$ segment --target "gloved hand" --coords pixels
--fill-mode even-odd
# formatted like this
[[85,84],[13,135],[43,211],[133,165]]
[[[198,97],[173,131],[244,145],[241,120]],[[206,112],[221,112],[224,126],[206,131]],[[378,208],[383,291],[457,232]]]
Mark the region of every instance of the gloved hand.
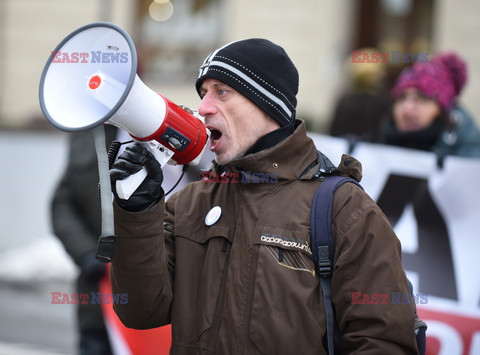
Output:
[[106,272],[106,268],[105,263],[98,261],[93,253],[89,253],[81,259],[80,264],[81,273],[89,280],[94,281],[98,281]]
[[[117,204],[122,208],[131,212],[136,212],[148,209],[156,204],[163,197],[164,192],[161,186],[163,179],[163,173],[160,165],[151,152],[144,147],[138,144],[127,147],[110,169],[110,177],[113,191]],[[147,170],[147,176],[141,184],[130,197],[128,200],[121,199],[117,194],[116,189],[116,181],[125,179],[141,170],[144,164]]]

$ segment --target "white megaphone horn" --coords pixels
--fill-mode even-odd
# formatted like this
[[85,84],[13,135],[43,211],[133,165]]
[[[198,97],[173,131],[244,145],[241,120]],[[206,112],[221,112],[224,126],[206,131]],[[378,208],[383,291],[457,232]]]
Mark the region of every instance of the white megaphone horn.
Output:
[[[58,129],[69,132],[82,131],[94,128],[104,123],[125,129],[136,141],[147,142],[162,167],[165,163],[190,164],[197,164],[205,148],[208,137],[207,131],[200,116],[188,112],[161,95],[148,88],[137,76],[137,56],[134,44],[128,33],[118,26],[105,22],[98,22],[81,27],[66,37],[53,51],[42,73],[39,91],[40,106],[48,121]],[[118,183],[116,188],[120,197],[127,200],[147,175],[144,169],[135,176]]]

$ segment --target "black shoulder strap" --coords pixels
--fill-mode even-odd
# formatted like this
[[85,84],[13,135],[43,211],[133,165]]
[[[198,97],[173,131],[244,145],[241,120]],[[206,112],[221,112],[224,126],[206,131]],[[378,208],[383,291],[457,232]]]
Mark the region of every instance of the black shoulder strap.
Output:
[[328,252],[327,256],[329,261],[333,264],[334,249],[332,233],[332,220],[331,216],[332,212],[334,194],[337,188],[347,182],[351,182],[360,186],[359,182],[353,178],[335,175],[327,175],[316,192],[312,206],[311,215],[311,245],[316,265],[320,265],[320,260],[318,255],[319,247],[327,246]]
[[329,355],[334,355],[334,341],[335,331],[334,312],[331,299],[331,287],[330,287],[334,255],[334,243],[332,233],[332,211],[334,194],[337,188],[347,182],[352,182],[360,186],[357,180],[347,177],[335,175],[327,175],[316,192],[311,211],[311,247],[317,271],[320,277],[320,282],[322,290],[326,316],[327,328],[327,345]]

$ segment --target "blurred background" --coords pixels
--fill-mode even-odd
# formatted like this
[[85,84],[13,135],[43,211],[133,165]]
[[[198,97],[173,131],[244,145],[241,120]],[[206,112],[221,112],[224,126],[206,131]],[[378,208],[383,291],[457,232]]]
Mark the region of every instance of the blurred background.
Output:
[[[307,122],[309,131],[327,134],[337,99],[353,85],[350,74],[345,68],[351,60],[352,51],[367,47],[376,48],[379,52],[428,53],[429,57],[442,50],[454,50],[466,60],[469,68],[469,78],[460,101],[469,110],[476,122],[480,124],[480,51],[478,44],[480,34],[480,2],[475,0],[341,0],[333,1],[311,0],[155,0],[0,0],[0,161],[2,173],[0,183],[0,354],[75,353],[74,307],[51,304],[51,292],[71,293],[77,269],[51,231],[49,205],[54,188],[66,164],[68,134],[54,129],[42,115],[38,101],[38,85],[43,68],[51,52],[63,38],[79,27],[98,20],[112,22],[124,28],[132,37],[138,52],[140,77],[151,89],[164,95],[176,103],[196,108],[200,102],[193,88],[199,66],[211,51],[230,41],[253,37],[267,38],[284,47],[298,68],[300,75],[297,116]],[[388,91],[397,75],[408,63],[391,63],[386,63],[383,90]]]
[[[302,0],[300,4],[286,0],[186,0],[180,1],[150,0],[0,0],[0,127],[6,129],[50,128],[39,110],[37,94],[40,75],[50,53],[63,38],[77,28],[94,21],[109,21],[121,26],[133,37],[141,62],[141,78],[147,85],[178,103],[195,107],[199,101],[192,87],[199,66],[207,54],[219,46],[231,41],[251,37],[265,37],[283,46],[300,71],[300,89],[298,97],[298,116],[308,120],[314,130],[322,132],[328,124],[335,100],[349,84],[344,70],[344,64],[354,50],[365,47],[375,47],[381,52],[395,51],[416,53],[427,52],[431,57],[439,50],[455,49],[467,62],[471,77],[461,99],[478,121],[480,115],[480,81],[472,79],[480,76],[480,50],[477,45],[480,32],[480,2],[473,0],[380,0],[336,1]],[[388,67],[388,78],[394,78],[403,65],[391,63]]]

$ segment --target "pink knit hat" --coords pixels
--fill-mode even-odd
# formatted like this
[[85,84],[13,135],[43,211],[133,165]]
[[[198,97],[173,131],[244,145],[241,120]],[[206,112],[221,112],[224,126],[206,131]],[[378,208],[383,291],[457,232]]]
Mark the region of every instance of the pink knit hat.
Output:
[[459,95],[465,84],[467,79],[467,68],[466,64],[459,56],[452,52],[445,52],[439,54],[429,62],[425,63],[417,63],[403,70],[397,79],[391,93],[394,99],[401,95],[407,88],[416,88],[426,96],[436,101],[444,110],[448,111],[453,107],[456,97]]

